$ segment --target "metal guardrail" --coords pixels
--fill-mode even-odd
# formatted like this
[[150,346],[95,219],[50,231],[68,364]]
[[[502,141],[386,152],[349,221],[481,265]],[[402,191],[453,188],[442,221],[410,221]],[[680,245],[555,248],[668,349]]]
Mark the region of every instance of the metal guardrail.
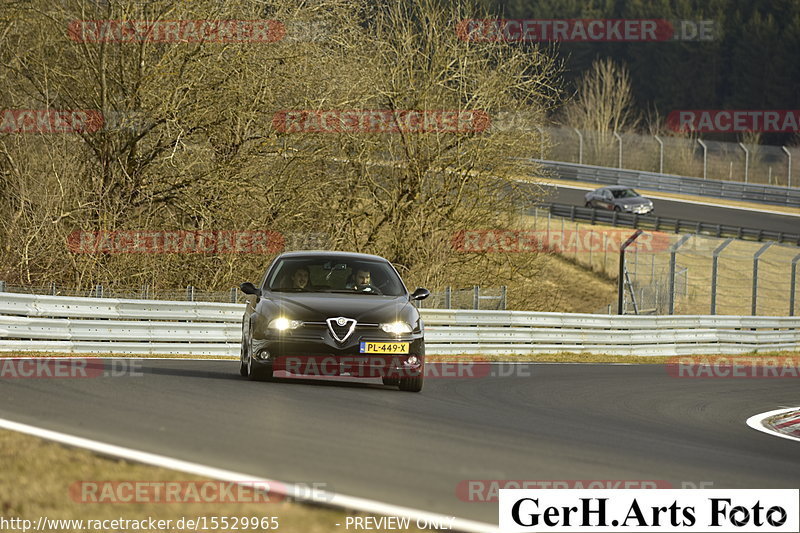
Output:
[[[673,355],[746,353],[755,350],[800,350],[800,317],[720,316],[629,316],[502,311],[445,310],[422,309],[426,326],[426,347],[429,354],[519,354],[569,352],[582,352],[627,355]],[[239,353],[243,304],[126,300],[11,294],[0,294],[0,351],[44,351],[71,353],[188,354],[236,357]]]
[[546,160],[533,159],[546,169],[552,171],[558,178],[596,183],[607,185],[623,185],[646,190],[688,194],[743,201],[752,201],[774,205],[800,207],[800,189],[769,185],[764,185],[664,174],[642,171]]
[[736,226],[670,218],[653,215],[641,215],[563,204],[552,203],[543,205],[550,210],[552,216],[567,218],[573,221],[579,220],[600,224],[678,233],[695,233],[718,237],[731,237],[744,240],[765,241],[794,244],[800,246],[800,233],[788,233]]

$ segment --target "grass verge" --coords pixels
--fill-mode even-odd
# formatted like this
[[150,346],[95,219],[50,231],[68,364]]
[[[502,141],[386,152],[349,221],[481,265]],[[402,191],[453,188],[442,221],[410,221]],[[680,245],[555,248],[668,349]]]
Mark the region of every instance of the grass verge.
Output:
[[[264,498],[236,497],[240,501],[258,500],[260,503],[199,503],[185,491],[184,503],[150,503],[143,501],[128,503],[109,503],[111,492],[90,491],[101,503],[86,503],[82,501],[87,492],[80,483],[84,481],[100,484],[104,481],[158,483],[184,482],[184,487],[195,481],[200,488],[207,479],[170,470],[99,455],[86,450],[68,447],[39,438],[12,431],[0,430],[0,455],[3,467],[0,477],[0,514],[7,520],[15,518],[32,521],[34,527],[42,516],[52,520],[84,520],[83,527],[75,523],[56,528],[54,524],[43,530],[68,532],[127,531],[179,532],[197,530],[175,527],[181,518],[196,520],[203,516],[209,528],[203,531],[232,531],[234,517],[251,519],[277,517],[280,532],[305,533],[325,533],[345,529],[345,518],[363,513],[341,510],[289,501],[265,502]],[[143,520],[151,517],[156,520],[172,520],[171,527],[165,529],[112,527],[90,528],[86,520]],[[229,527],[212,528],[212,517],[228,517]],[[132,493],[116,488],[114,494],[126,499]],[[263,531],[267,528],[245,529],[240,526],[239,531]],[[410,527],[408,531],[429,531]]]

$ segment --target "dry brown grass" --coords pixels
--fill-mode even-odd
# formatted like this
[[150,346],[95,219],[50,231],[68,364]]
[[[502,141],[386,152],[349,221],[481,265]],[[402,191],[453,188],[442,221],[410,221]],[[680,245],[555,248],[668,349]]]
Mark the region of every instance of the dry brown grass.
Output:
[[[201,477],[97,455],[86,450],[69,447],[20,433],[2,430],[0,434],[0,456],[3,466],[0,476],[0,502],[2,515],[7,519],[15,517],[36,521],[41,517],[53,519],[84,519],[101,520],[121,518],[139,520],[149,517],[176,520],[182,517],[264,517],[275,516],[279,518],[279,531],[302,533],[325,533],[340,529],[336,524],[344,524],[345,517],[363,513],[350,512],[284,501],[272,503],[82,503],[73,499],[69,486],[80,481],[139,481],[152,482],[205,481]],[[96,531],[85,527],[58,529],[67,532]],[[410,528],[414,533],[422,530]],[[139,531],[165,531],[143,529]],[[168,531],[180,531],[172,527]]]

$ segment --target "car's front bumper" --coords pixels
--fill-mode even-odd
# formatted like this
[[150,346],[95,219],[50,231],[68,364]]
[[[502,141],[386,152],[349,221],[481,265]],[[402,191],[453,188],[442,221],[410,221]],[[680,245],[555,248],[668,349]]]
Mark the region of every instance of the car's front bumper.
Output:
[[[283,371],[299,375],[337,376],[346,375],[354,377],[401,377],[417,375],[424,365],[424,338],[422,332],[402,335],[393,335],[387,334],[376,328],[355,332],[342,343],[337,342],[328,332],[320,329],[307,328],[301,332],[302,327],[292,331],[269,333],[259,338],[254,338],[252,344],[254,363],[272,366],[274,371]],[[408,354],[373,354],[361,353],[361,342],[376,342],[409,343]],[[409,362],[411,356],[415,357],[417,361]]]
[[649,214],[654,211],[654,207],[650,205],[640,205],[642,206],[622,207],[623,211],[627,213],[638,214]]

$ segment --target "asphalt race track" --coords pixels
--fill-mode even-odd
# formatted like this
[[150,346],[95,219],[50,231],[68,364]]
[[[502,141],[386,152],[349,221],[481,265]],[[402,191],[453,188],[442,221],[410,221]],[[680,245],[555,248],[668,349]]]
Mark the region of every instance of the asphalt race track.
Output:
[[[784,215],[724,207],[709,206],[657,198],[651,198],[654,203],[655,215],[664,217],[703,222],[714,224],[722,224],[769,231],[792,233],[800,233],[800,217]],[[589,191],[563,187],[554,186],[555,192],[545,200],[552,202],[583,207],[585,203],[584,194]],[[763,205],[764,210],[771,211],[771,206]],[[640,191],[641,195],[648,196],[647,191]],[[709,202],[715,203],[715,199],[709,197]]]
[[238,361],[188,360],[142,360],[143,375],[86,379],[0,379],[0,414],[2,418],[220,468],[290,482],[327,483],[332,491],[497,524],[497,504],[464,502],[456,496],[456,486],[464,480],[666,480],[676,489],[705,483],[706,488],[796,488],[800,473],[799,443],[754,431],[744,423],[750,415],[800,403],[796,379],[671,378],[664,365],[523,364],[512,367],[515,375],[428,379],[422,394],[404,393],[373,380],[351,382],[286,379],[262,384],[238,377]]

